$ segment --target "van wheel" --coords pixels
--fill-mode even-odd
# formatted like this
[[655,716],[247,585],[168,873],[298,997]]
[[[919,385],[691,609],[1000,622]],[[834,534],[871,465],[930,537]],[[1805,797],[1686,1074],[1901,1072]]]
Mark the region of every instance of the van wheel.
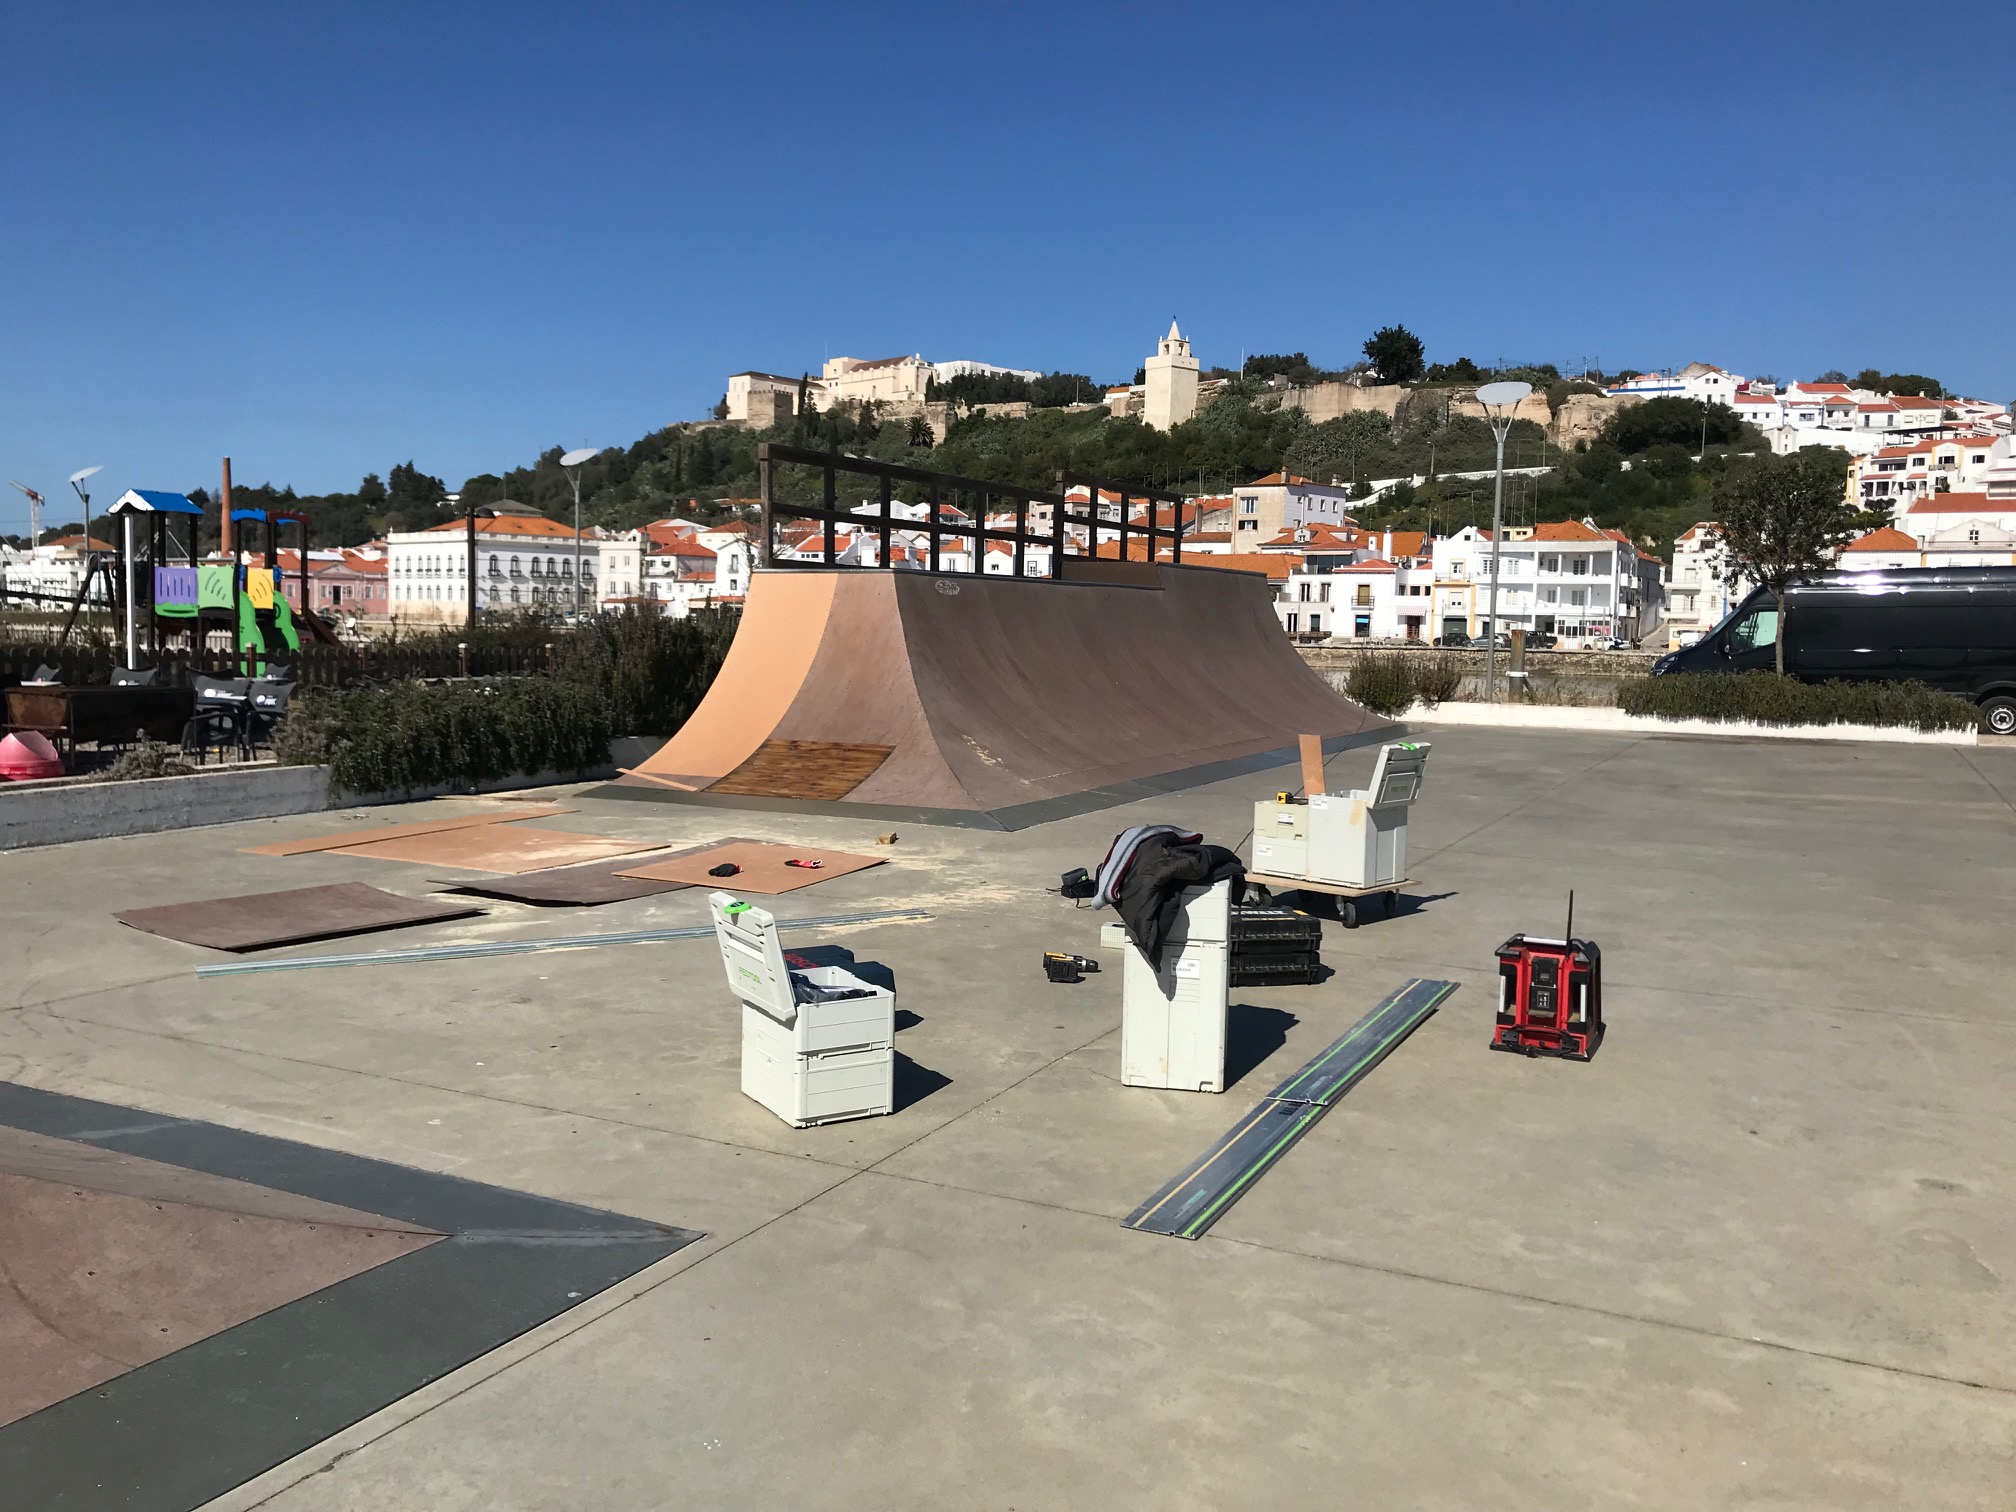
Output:
[[1984,700],[1981,705],[1981,730],[1986,733],[2003,736],[2016,735],[2016,697],[2001,695]]

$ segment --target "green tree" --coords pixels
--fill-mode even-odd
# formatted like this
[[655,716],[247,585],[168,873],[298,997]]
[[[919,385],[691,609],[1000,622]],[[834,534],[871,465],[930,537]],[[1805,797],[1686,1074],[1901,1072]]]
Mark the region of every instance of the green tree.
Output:
[[1731,444],[1742,438],[1743,421],[1727,406],[1676,396],[1661,396],[1615,412],[1604,427],[1603,440],[1625,455],[1634,455],[1663,444],[1683,445],[1691,453],[1702,444],[1704,433],[1708,444]]
[[1334,477],[1354,480],[1359,476],[1361,461],[1385,448],[1392,435],[1392,423],[1384,413],[1373,410],[1357,410],[1306,429],[1288,447],[1284,458],[1287,468],[1322,483]]
[[1856,387],[1890,395],[1904,395],[1940,399],[1951,397],[1939,381],[1923,374],[1884,374],[1875,369],[1866,369],[1857,374],[1853,382]]
[[1484,382],[1484,375],[1472,359],[1464,355],[1451,364],[1433,364],[1426,369],[1426,381],[1439,384],[1478,384]]
[[1364,344],[1363,352],[1382,382],[1388,384],[1413,383],[1421,380],[1425,372],[1425,350],[1420,339],[1404,327],[1395,325],[1378,329]]
[[934,446],[935,437],[931,426],[922,414],[912,416],[909,426],[907,445],[914,448],[930,448]]
[[1721,563],[1725,575],[1747,577],[1772,594],[1779,607],[1775,670],[1782,676],[1790,606],[1786,588],[1828,565],[1834,552],[1855,533],[1856,509],[1846,501],[1844,486],[1849,460],[1845,453],[1832,448],[1810,447],[1788,457],[1762,457],[1726,475],[1714,496]]

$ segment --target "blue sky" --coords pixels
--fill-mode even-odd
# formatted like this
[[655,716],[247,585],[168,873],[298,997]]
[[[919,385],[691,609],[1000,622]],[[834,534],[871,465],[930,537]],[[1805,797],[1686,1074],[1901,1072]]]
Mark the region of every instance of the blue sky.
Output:
[[[226,453],[240,478],[326,492],[410,458],[453,485],[556,444],[620,444],[712,405],[735,369],[815,370],[825,354],[957,356],[1125,379],[1175,315],[1207,365],[1279,349],[1342,365],[1376,325],[1402,321],[1424,337],[1431,356],[1649,366],[1700,359],[1792,379],[1833,367],[1929,372],[1967,393],[2016,397],[2016,307],[2007,296],[2016,204],[2008,192],[2016,7],[1964,3],[1900,30],[1895,4],[1805,8],[1722,5],[824,6],[34,4],[0,0],[10,97],[0,117],[0,473],[57,495],[76,466],[103,463],[100,491],[211,484]],[[25,507],[9,489],[0,530],[24,529]]]

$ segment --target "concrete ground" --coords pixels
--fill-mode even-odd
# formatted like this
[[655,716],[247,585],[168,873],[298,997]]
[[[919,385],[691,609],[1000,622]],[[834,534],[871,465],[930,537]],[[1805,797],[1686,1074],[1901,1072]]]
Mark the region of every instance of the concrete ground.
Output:
[[[2004,1508],[2016,1501],[2016,1017],[2007,920],[2016,902],[2016,751],[1440,730],[1413,832],[1417,902],[1397,919],[1328,932],[1324,985],[1235,993],[1236,1085],[1221,1098],[1118,1086],[1119,959],[1078,987],[1043,980],[1042,948],[1095,953],[1098,921],[1044,890],[1130,822],[1174,820],[1230,844],[1287,770],[1009,835],[902,826],[889,864],[780,899],[785,916],[918,905],[931,921],[792,936],[846,945],[897,974],[905,1105],[892,1117],[795,1132],[738,1094],[736,1021],[711,940],[197,981],[204,952],[122,928],[112,909],[349,879],[424,892],[426,868],[328,855],[249,857],[238,847],[328,830],[323,815],[6,854],[0,1077],[298,1139],[706,1230],[707,1239],[212,1505],[294,1512],[644,1512],[648,1509],[1243,1508],[1307,1501],[1384,1508]],[[1415,975],[1454,978],[1462,989],[1197,1244],[1123,1231],[1118,1220],[1385,993]],[[1578,930],[1604,947],[1610,1040],[1589,1066],[1488,1054],[1497,944],[1514,930],[1556,931],[1571,886]],[[589,799],[548,825],[687,843],[732,833],[867,850],[879,825]],[[484,920],[323,947],[373,950],[461,937],[609,932],[702,921],[700,893],[583,911],[496,905]],[[1332,787],[1364,780],[1371,752],[1336,759]]]

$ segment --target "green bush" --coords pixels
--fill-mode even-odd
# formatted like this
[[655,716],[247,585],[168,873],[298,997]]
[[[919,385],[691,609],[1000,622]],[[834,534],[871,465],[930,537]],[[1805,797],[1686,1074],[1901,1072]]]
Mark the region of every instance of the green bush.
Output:
[[1347,675],[1345,693],[1354,701],[1375,713],[1386,716],[1398,715],[1411,706],[1416,696],[1415,678],[1406,653],[1390,651],[1364,653],[1353,662]]
[[183,759],[178,747],[144,738],[120,754],[109,765],[88,780],[95,782],[112,782],[192,774],[196,769]]
[[286,721],[276,742],[276,756],[288,763],[327,760],[333,789],[354,793],[405,792],[432,786],[460,787],[545,771],[580,772],[607,765],[612,728],[607,703],[587,680],[561,677],[523,677],[447,684],[413,683],[311,695]]
[[1430,707],[1455,698],[1463,683],[1468,670],[1461,659],[1444,654],[1410,657],[1414,696],[1425,705]]
[[1743,720],[1775,725],[1834,724],[1911,727],[1926,731],[1969,728],[1978,724],[1979,712],[1967,699],[1934,690],[1919,682],[1852,682],[1837,680],[1814,684],[1764,670],[1727,674],[1673,674],[1627,680],[1618,687],[1617,706],[1628,713],[1672,719]]

